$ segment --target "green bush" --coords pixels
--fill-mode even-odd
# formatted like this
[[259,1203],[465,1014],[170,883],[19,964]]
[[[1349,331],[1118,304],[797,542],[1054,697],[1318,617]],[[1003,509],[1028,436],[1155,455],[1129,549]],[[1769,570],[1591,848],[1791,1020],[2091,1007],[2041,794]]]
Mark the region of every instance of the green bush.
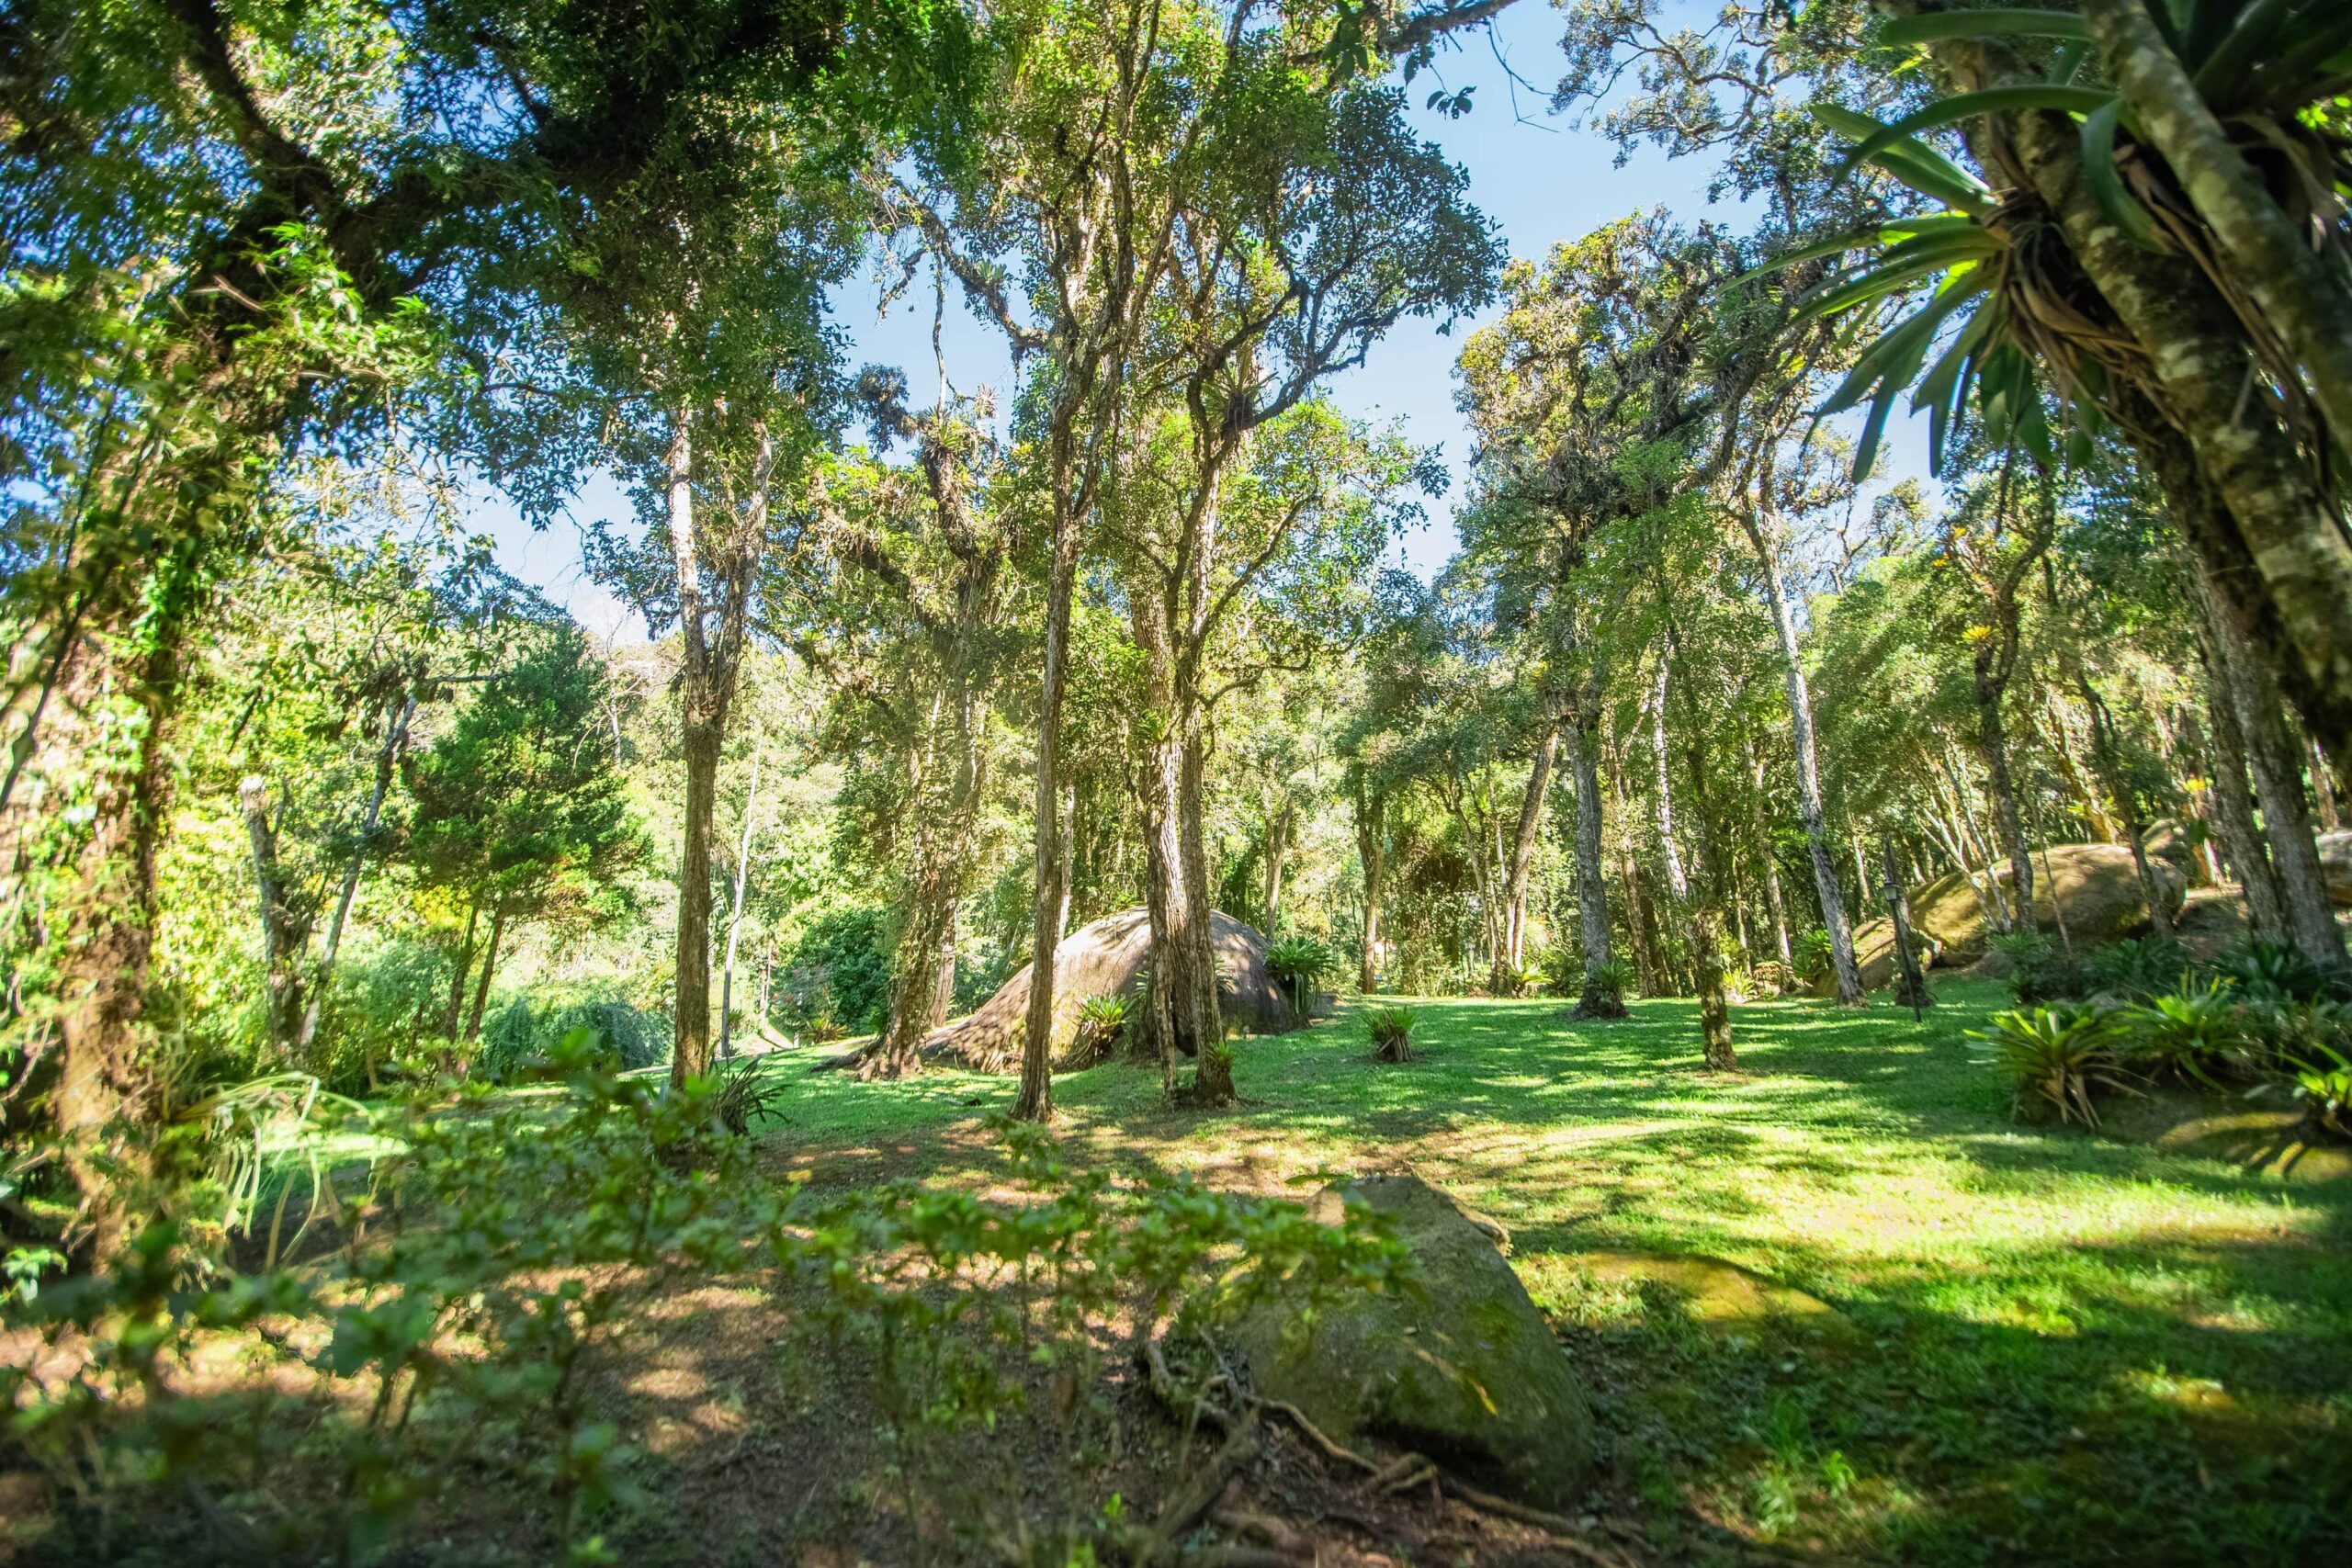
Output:
[[2146,999],[2162,996],[2183,983],[2189,964],[2178,943],[2166,937],[2152,936],[2140,939],[2123,939],[2091,952],[2084,963],[2091,989],[2132,999]]
[[1989,1032],[1968,1031],[1995,1066],[2013,1081],[2013,1111],[2020,1113],[2036,1101],[2055,1111],[2062,1123],[2077,1118],[2093,1126],[2098,1121],[2092,1102],[2095,1090],[2120,1087],[2111,1026],[2106,1015],[2096,1009],[2061,1006],[1999,1012],[1993,1016]]
[[884,908],[873,908],[833,911],[812,923],[795,946],[786,963],[785,992],[811,1032],[822,1035],[828,1023],[853,1033],[879,1030],[888,1009],[891,942]]
[[1817,984],[1832,975],[1835,967],[1835,949],[1826,928],[1815,927],[1804,932],[1793,944],[1793,963],[1796,976],[1809,986]]
[[2011,992],[2020,1007],[2080,1000],[2088,996],[2093,986],[2087,969],[2075,955],[2056,947],[2038,931],[2023,930],[1993,935],[1989,945],[2009,962]]
[[673,1044],[673,1021],[665,1015],[645,1012],[622,1000],[587,998],[565,1002],[538,1000],[520,994],[485,1020],[476,1069],[494,1081],[511,1081],[548,1068],[560,1043],[577,1032],[584,1032],[596,1047],[610,1054],[615,1068],[633,1071],[666,1061]]
[[2213,974],[2234,982],[2239,995],[2250,1005],[2267,1007],[2309,1002],[2324,998],[2342,999],[2339,994],[2345,978],[2340,975],[2332,976],[2288,946],[2270,942],[2252,942],[2227,952],[2211,965]]
[[2338,1141],[2352,1140],[2352,1056],[2331,1046],[2323,1045],[2311,1057],[2294,1063],[2294,1077],[2298,1097],[2305,1106],[2306,1127],[2311,1134]]
[[1136,1014],[1135,1003],[1125,996],[1112,994],[1088,997],[1080,1003],[1067,1066],[1073,1070],[1108,1062],[1127,1037],[1129,1021]]

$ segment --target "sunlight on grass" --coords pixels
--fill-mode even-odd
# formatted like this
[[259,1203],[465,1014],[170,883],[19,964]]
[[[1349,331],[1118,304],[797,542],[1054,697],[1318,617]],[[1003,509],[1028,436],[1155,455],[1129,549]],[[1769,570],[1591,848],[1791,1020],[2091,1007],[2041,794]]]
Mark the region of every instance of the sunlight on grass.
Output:
[[[1696,1508],[1756,1534],[1863,1555],[1972,1562],[1986,1555],[2103,1556],[2115,1520],[2160,1505],[2169,1533],[2146,1560],[2266,1559],[2266,1542],[2310,1539],[2346,1497],[2352,1399],[2341,1371],[2352,1350],[2351,1184],[2290,1189],[2231,1165],[2086,1132],[2013,1122],[2007,1088],[1967,1048],[1963,1032],[2008,1001],[1997,987],[1946,982],[1924,1023],[1884,1005],[1851,1012],[1801,999],[1736,1009],[1742,1076],[1702,1073],[1693,1003],[1645,1000],[1622,1023],[1571,1023],[1559,1002],[1418,998],[1419,1064],[1378,1066],[1347,1020],[1238,1046],[1243,1108],[1214,1118],[1163,1110],[1154,1070],[1119,1064],[1056,1082],[1070,1157],[1280,1191],[1306,1176],[1410,1167],[1507,1224],[1521,1278],[1597,1376],[1615,1465],[1657,1504],[1661,1532]],[[1010,1100],[1009,1081],[952,1072],[898,1085],[860,1085],[802,1058],[778,1065],[791,1089],[772,1148],[826,1180],[899,1174],[956,1181],[986,1167],[983,1118]]]

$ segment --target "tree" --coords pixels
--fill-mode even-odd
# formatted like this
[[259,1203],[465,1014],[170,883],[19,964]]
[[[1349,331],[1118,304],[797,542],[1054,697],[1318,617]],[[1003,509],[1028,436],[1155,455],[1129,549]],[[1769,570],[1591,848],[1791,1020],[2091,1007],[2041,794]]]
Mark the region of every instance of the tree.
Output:
[[[405,852],[428,886],[447,889],[467,911],[456,950],[443,1037],[477,1041],[493,975],[507,936],[527,923],[581,929],[616,914],[617,880],[646,852],[610,752],[595,742],[604,725],[606,693],[604,668],[575,628],[560,626],[467,705],[449,731],[407,765],[404,781],[416,803]],[[475,983],[469,1009],[465,997],[469,977]]]

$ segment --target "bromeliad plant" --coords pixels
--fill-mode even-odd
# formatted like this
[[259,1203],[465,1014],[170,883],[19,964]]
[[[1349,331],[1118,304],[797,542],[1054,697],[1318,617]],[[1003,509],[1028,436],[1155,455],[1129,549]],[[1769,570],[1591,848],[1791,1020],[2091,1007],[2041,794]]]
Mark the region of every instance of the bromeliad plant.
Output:
[[1972,1038],[1984,1043],[1978,1049],[2014,1083],[2013,1112],[2020,1113],[2036,1100],[2055,1111],[2062,1123],[2079,1118],[2088,1125],[2098,1125],[2093,1091],[2121,1087],[2110,1023],[2105,1014],[2092,1009],[2036,1007],[2030,1010],[2011,1010],[1994,1014],[1989,1031],[1968,1031]]
[[[2124,387],[2149,379],[2148,361],[2084,279],[2051,209],[2031,190],[1996,190],[1920,138],[1984,118],[2058,112],[2078,120],[2083,187],[2132,243],[2189,255],[2239,314],[2308,451],[2326,453],[2319,429],[2352,430],[2352,290],[2345,194],[2352,187],[2352,120],[2340,107],[2352,70],[2352,14],[2336,0],[2088,0],[2082,12],[2011,8],[1941,12],[1889,22],[1879,36],[1895,47],[1983,39],[2023,56],[2049,56],[2042,78],[1942,96],[1890,123],[1826,101],[1812,106],[1817,120],[1855,143],[1844,167],[1871,164],[1932,205],[1932,209],[1807,245],[1774,260],[1773,268],[1842,254],[1859,258],[1809,294],[1798,319],[1841,321],[1840,338],[1861,352],[1821,412],[1869,407],[1854,468],[1867,476],[1896,397],[1928,413],[1933,468],[1973,407],[1993,446],[2024,449],[2047,466],[2057,453],[2042,395],[2055,393],[2071,427],[2070,455],[2083,458],[2099,424],[2117,422]],[[2200,141],[2181,133],[2181,81],[2214,131]],[[2085,75],[2097,44],[2110,85]],[[2236,176],[2236,207],[2214,198]]]
[[1384,1063],[1400,1064],[1418,1060],[1418,1054],[1411,1048],[1410,1039],[1419,1019],[1411,1008],[1401,1005],[1370,1008],[1363,1015],[1365,1031],[1374,1049],[1374,1059]]
[[1265,960],[1266,970],[1283,988],[1295,1013],[1302,1021],[1310,1018],[1314,994],[1323,977],[1338,969],[1339,959],[1326,944],[1310,938],[1292,936],[1277,939],[1269,945]]
[[2122,1009],[2116,1017],[2127,1046],[2127,1060],[2153,1074],[2192,1079],[2215,1087],[2215,1074],[2225,1069],[2244,1053],[2245,1030],[2231,981],[2216,978],[2199,987],[2184,974],[2175,992],[2153,997],[2143,1005]]

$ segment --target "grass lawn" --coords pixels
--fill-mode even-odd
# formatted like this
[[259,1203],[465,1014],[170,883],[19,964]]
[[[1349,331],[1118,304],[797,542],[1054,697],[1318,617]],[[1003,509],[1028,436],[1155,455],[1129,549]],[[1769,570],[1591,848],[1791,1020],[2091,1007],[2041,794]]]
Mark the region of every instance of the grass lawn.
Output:
[[[1515,1265],[1589,1380],[1607,1447],[1611,1506],[1634,1512],[1668,1554],[1736,1535],[1850,1558],[1929,1562],[2352,1562],[2352,1182],[2299,1186],[2098,1134],[2013,1122],[2006,1087],[1971,1055],[1962,1032],[2007,1000],[1998,987],[1951,983],[1924,1024],[1883,1005],[1855,1013],[1804,999],[1736,1009],[1741,1076],[1702,1072],[1693,1002],[1646,1001],[1623,1023],[1571,1023],[1557,1001],[1418,1001],[1419,1063],[1375,1066],[1348,1019],[1236,1047],[1245,1108],[1212,1116],[1161,1109],[1156,1072],[1123,1064],[1057,1079],[1067,1152],[1076,1161],[1190,1170],[1220,1183],[1273,1191],[1330,1173],[1411,1168],[1510,1227]],[[778,1059],[789,1093],[769,1147],[822,1184],[895,1175],[971,1180],[990,1163],[986,1116],[1010,1101],[1009,1083],[956,1072],[870,1086],[814,1068],[814,1053]]]

